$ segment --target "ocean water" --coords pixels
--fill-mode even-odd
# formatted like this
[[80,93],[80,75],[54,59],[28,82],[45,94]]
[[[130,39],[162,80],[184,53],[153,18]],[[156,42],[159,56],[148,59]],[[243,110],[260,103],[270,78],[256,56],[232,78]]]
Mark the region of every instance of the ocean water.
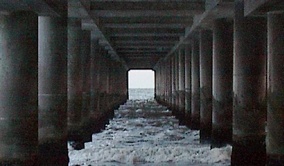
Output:
[[180,126],[177,119],[173,118],[171,111],[165,107],[160,105],[153,99],[154,93],[154,89],[130,89],[129,99],[125,104],[120,106],[115,112],[115,117],[106,128],[105,130],[92,136],[92,142],[86,143],[84,149],[78,151],[74,150],[69,146],[69,153],[70,161],[69,166],[81,165],[84,166],[121,166],[125,165],[132,166],[185,166],[191,165],[196,166],[223,166],[230,165],[230,159],[232,147],[228,145],[227,147],[210,149],[210,145],[202,144],[199,143],[199,131],[195,130],[191,130],[184,126]]
[[129,99],[132,100],[153,100],[154,98],[154,89],[131,89],[130,87],[129,92]]

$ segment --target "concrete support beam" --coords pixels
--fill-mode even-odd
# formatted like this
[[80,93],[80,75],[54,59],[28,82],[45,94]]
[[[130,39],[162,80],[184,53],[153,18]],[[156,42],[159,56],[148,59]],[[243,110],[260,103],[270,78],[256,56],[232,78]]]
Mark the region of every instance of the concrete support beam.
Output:
[[1,133],[0,138],[0,165],[38,165],[38,139],[38,133],[37,135],[38,128],[38,73],[38,18],[36,14],[32,12],[15,12],[8,15],[0,15],[0,72],[0,92],[0,129]]
[[80,146],[74,146],[75,149],[80,149],[84,148],[84,146],[80,131],[82,108],[82,95],[83,97],[82,90],[82,68],[81,61],[82,63],[81,50],[82,31],[81,28],[81,20],[76,18],[69,18],[68,21],[68,64],[67,62],[68,70],[68,79],[67,83],[68,99],[68,141],[82,142]]
[[185,47],[185,122],[186,126],[190,127],[191,121],[191,44],[186,44]]
[[162,66],[159,65],[156,70],[155,73],[155,84],[156,82],[155,89],[155,97],[159,103],[161,103],[160,88],[160,82],[161,84],[160,79],[160,67]]
[[171,96],[171,110],[174,111],[175,105],[175,95],[176,83],[175,76],[176,72],[175,67],[175,59],[173,55],[170,59],[171,59],[171,68],[172,70],[171,75],[172,80],[171,82],[172,86],[171,90],[172,89],[171,94],[172,98]]
[[200,142],[203,143],[208,143],[211,141],[212,119],[212,32],[208,30],[202,30],[199,35],[200,53]]
[[172,73],[171,64],[171,60],[169,59],[165,60],[168,62],[166,62],[167,70],[167,74],[168,80],[167,79],[168,94],[167,101],[167,105],[170,109],[171,102],[171,98],[172,84],[171,85],[172,80],[171,73]]
[[170,86],[169,81],[170,77],[169,70],[169,66],[170,68],[168,60],[165,59],[162,64],[164,68],[164,92],[165,93],[164,98],[164,105],[168,107],[169,107],[169,84]]
[[200,127],[200,73],[199,58],[200,54],[199,53],[199,40],[197,39],[192,39],[192,43],[191,70],[191,78],[192,82],[191,87],[191,124],[190,128],[196,130],[198,130]]
[[181,47],[178,53],[179,61],[178,60],[179,70],[178,76],[179,78],[179,108],[178,113],[179,111],[179,116],[180,124],[185,124],[185,48],[183,47]]
[[91,57],[90,61],[91,69],[90,73],[91,75],[91,94],[90,99],[91,97],[90,110],[90,122],[92,133],[95,133],[100,131],[101,130],[102,122],[101,121],[102,115],[99,111],[98,107],[99,103],[99,74],[100,70],[99,66],[100,62],[100,47],[97,39],[92,39],[91,42]]
[[98,103],[97,112],[101,115],[98,115],[102,117],[96,117],[99,119],[101,128],[104,129],[106,124],[108,120],[107,111],[108,113],[108,103],[107,99],[108,87],[109,83],[108,82],[108,76],[107,65],[105,57],[107,53],[106,52],[105,50],[101,49],[97,57],[96,61],[98,61],[96,65],[98,66],[98,73],[97,77],[98,85]]
[[280,165],[284,163],[284,109],[283,111],[284,105],[284,96],[283,98],[284,92],[283,88],[284,82],[284,66],[283,68],[284,60],[284,39],[284,13],[274,13],[272,12],[268,14],[268,75],[268,79],[267,100],[268,104],[267,117],[267,135],[266,139],[267,145],[267,165],[271,166],[276,165]]
[[266,161],[265,134],[266,108],[266,23],[264,18],[250,18],[244,17],[244,0],[236,0],[235,3],[234,32],[234,58],[233,81],[233,91],[234,95],[233,100],[233,146],[231,164],[234,165],[265,165]]
[[82,59],[81,57],[82,63],[81,62],[82,72],[82,100],[81,124],[81,127],[83,139],[84,142],[88,142],[92,141],[92,135],[89,124],[90,118],[90,114],[91,108],[90,110],[91,98],[91,93],[90,95],[91,89],[91,73],[90,75],[91,69],[91,62],[90,64],[91,56],[91,32],[86,30],[85,29],[82,33],[81,53]]
[[232,111],[233,107],[232,98],[233,74],[233,22],[225,19],[218,19],[214,21],[213,30],[213,63],[212,98],[213,102],[212,113],[212,133],[211,146],[212,148],[224,146],[229,143],[231,143],[232,137]]
[[180,71],[179,64],[179,53],[177,50],[174,54],[175,64],[175,78],[174,78],[176,82],[175,87],[175,105],[174,112],[176,113],[174,113],[177,118],[180,116],[178,116],[179,112],[179,101],[180,103],[179,96],[179,69]]
[[43,17],[39,17],[39,81],[38,86],[39,84],[39,150],[40,158],[39,156],[40,165],[68,165],[67,135],[67,17]]
[[124,10],[126,11],[120,10],[98,10],[92,11],[90,12],[92,16],[102,17],[106,18],[115,17],[154,17],[152,16],[161,17],[166,17],[170,16],[181,17],[191,17],[195,14],[199,14],[202,13],[202,10],[198,9],[194,10],[163,10],[159,11],[151,10]]
[[276,11],[283,10],[284,4],[284,2],[281,0],[245,0],[244,3],[244,14],[245,16],[252,15],[264,15],[269,11]]

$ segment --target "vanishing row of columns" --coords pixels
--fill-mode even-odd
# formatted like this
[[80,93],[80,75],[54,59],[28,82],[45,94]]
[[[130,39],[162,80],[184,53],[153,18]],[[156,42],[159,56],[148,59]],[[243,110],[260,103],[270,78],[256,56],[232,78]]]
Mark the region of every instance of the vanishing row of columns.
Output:
[[169,57],[158,65],[156,69],[156,99],[161,103],[169,107],[181,122],[190,128],[200,130],[200,139],[201,143],[211,143],[212,148],[225,146],[230,143],[233,147],[231,159],[231,165],[283,165],[284,161],[284,39],[284,12],[273,12],[267,13],[267,17],[252,18],[243,16],[243,2],[235,2],[235,14],[234,19],[230,19],[222,18],[214,20],[213,26],[211,30],[201,30],[194,35],[190,40]]
[[82,149],[85,142],[91,141],[91,135],[101,129],[113,115],[113,110],[127,100],[127,71],[120,63],[111,59],[107,52],[98,43],[98,39],[91,39],[91,31],[81,30],[81,23],[79,19],[69,18],[64,14],[60,17],[39,16],[33,12],[21,11],[1,16],[0,21],[0,133],[0,165],[68,165],[68,158],[67,141],[71,141],[75,149]]

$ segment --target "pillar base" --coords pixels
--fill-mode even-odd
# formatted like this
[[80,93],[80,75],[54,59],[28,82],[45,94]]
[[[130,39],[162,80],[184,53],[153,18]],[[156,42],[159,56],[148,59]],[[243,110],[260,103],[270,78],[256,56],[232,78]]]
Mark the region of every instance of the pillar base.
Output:
[[221,129],[213,129],[212,132],[211,145],[211,149],[214,148],[218,148],[226,146],[228,144],[232,144],[232,129],[230,128],[225,128]]
[[195,130],[199,130],[200,128],[200,122],[198,120],[194,119],[193,120],[192,118],[191,123],[190,129]]
[[68,166],[69,160],[68,154],[67,143],[68,142],[60,140],[62,141],[56,140],[58,141],[53,140],[48,142],[42,143],[39,146],[39,156],[40,154],[39,161],[40,165],[44,166],[45,165],[53,165]]
[[191,128],[191,117],[189,113],[185,113],[185,125],[189,128]]
[[267,166],[284,166],[284,155],[267,155]]
[[91,117],[90,126],[92,132],[90,133],[97,133],[101,132],[101,130],[105,129],[105,125],[107,124],[108,120],[107,116],[105,116],[107,115],[101,112],[97,112],[99,113],[93,113]]
[[92,142],[92,133],[93,135],[92,131],[92,127],[91,123],[92,123],[90,119],[88,120],[87,120],[84,122],[83,122],[81,130],[83,131],[81,131],[83,138],[83,142]]
[[38,163],[38,158],[35,154],[35,156],[29,159],[25,160],[0,160],[0,165],[3,166],[36,166],[40,165]]
[[211,131],[212,129],[213,128],[209,127],[204,126],[204,128],[202,124],[201,123],[200,136],[200,143],[205,144],[210,144],[211,142]]
[[186,125],[186,119],[184,111],[181,111],[178,116],[179,116],[178,120],[179,118],[179,125]]
[[246,138],[246,140],[235,141],[233,142],[233,146],[231,160],[231,166],[244,166],[242,165],[251,166],[265,166],[266,164],[266,152],[265,141],[265,137],[257,138],[253,137],[255,138]]

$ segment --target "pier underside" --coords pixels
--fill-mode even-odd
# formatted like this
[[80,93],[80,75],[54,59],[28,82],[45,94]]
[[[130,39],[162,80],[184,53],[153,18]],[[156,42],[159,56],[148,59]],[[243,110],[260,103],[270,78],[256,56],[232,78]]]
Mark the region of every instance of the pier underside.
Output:
[[67,142],[70,142],[75,149],[83,149],[86,142],[92,141],[92,134],[100,132],[114,115],[114,110],[128,100],[128,71],[132,69],[150,69],[155,71],[155,98],[158,103],[170,109],[181,125],[185,125],[190,129],[200,131],[200,144],[210,144],[211,148],[223,147],[228,144],[232,146],[231,165],[267,165],[271,166],[284,165],[284,22],[284,0],[115,0],[31,0],[27,1],[11,0],[1,0],[0,5],[0,152],[0,165],[69,165]]

